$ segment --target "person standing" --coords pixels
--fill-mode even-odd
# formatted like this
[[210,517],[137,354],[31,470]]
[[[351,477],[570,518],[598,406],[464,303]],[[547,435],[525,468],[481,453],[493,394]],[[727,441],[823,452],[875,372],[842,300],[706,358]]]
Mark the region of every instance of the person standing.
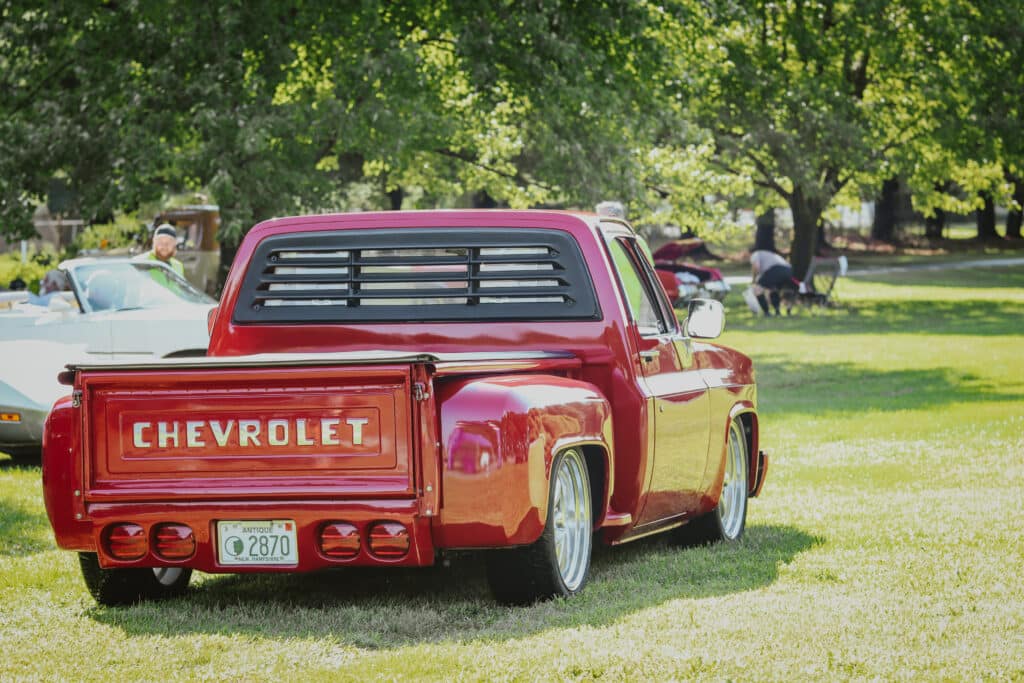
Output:
[[752,282],[755,295],[762,310],[766,316],[772,315],[769,308],[769,297],[776,316],[780,315],[781,291],[787,289],[797,291],[797,285],[794,279],[791,265],[781,256],[773,251],[765,250],[756,250],[751,253],[750,260],[752,268]]
[[168,265],[179,275],[184,277],[184,264],[175,257],[177,249],[177,233],[174,227],[167,223],[163,223],[154,230],[151,251],[146,254],[146,259],[160,261]]

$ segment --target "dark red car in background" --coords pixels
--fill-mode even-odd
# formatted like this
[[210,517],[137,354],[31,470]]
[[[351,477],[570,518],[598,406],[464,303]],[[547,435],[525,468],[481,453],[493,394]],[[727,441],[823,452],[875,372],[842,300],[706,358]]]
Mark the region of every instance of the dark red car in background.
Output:
[[722,301],[731,289],[719,269],[698,264],[693,261],[703,258],[714,258],[701,238],[690,236],[671,241],[652,252],[657,275],[674,306],[679,307],[693,299],[702,298]]

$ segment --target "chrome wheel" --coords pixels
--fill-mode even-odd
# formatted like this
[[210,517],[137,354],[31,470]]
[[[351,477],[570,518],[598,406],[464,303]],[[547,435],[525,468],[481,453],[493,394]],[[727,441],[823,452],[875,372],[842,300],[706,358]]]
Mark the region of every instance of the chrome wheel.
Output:
[[167,587],[174,586],[183,573],[183,569],[179,567],[165,567],[163,568],[153,568],[153,574],[158,584]]
[[592,540],[590,491],[586,467],[578,451],[568,450],[560,460],[552,481],[554,487],[551,513],[554,532],[555,552],[560,576],[568,591],[574,592],[581,586],[588,570]]
[[748,463],[746,440],[739,422],[735,419],[730,426],[726,451],[725,470],[722,493],[719,501],[718,510],[722,528],[722,534],[726,540],[735,540],[741,535],[745,522],[748,487],[747,475]]
[[527,604],[554,597],[569,597],[581,591],[586,584],[591,560],[593,521],[589,470],[582,451],[570,449],[555,456],[548,491],[547,518],[540,536],[533,544],[489,552],[487,559],[488,580],[496,599],[507,604]]

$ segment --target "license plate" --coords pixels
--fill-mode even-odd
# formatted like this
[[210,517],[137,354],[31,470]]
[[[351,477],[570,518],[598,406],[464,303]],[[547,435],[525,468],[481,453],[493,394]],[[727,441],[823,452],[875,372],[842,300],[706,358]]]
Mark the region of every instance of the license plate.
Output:
[[296,536],[296,526],[293,520],[247,520],[241,521],[223,520],[217,522],[218,552],[218,560],[221,565],[234,566],[285,565],[298,565],[298,558]]

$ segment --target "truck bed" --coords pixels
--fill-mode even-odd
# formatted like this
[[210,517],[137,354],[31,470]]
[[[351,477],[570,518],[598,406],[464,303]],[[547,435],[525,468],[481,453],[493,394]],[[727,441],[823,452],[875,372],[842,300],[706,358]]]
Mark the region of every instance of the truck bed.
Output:
[[479,354],[401,354],[382,352],[316,354],[267,354],[228,358],[167,359],[148,363],[86,363],[67,366],[70,372],[81,374],[79,399],[85,416],[85,502],[173,501],[338,498],[415,498],[417,436],[412,429],[415,400],[430,395],[426,384],[414,381],[413,367],[469,374],[500,368],[530,370],[549,363],[569,360],[565,354],[542,352]]

